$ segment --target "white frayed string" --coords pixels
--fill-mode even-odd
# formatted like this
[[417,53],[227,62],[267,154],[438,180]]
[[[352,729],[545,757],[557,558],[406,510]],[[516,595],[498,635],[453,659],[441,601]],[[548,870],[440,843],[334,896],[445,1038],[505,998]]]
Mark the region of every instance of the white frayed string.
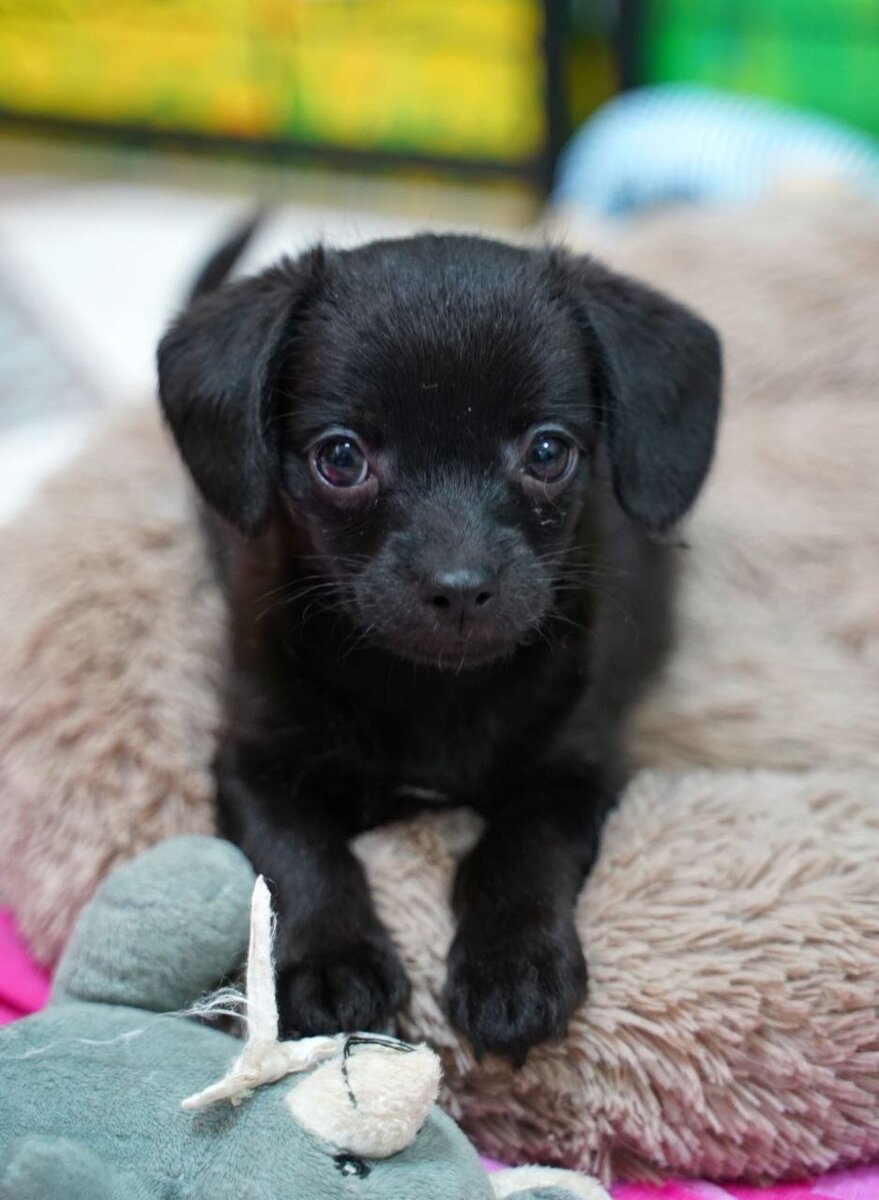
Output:
[[144,1029],[134,1029],[107,1039],[72,1038],[68,1041],[57,1041],[44,1046],[29,1050],[20,1055],[15,1056],[9,1061],[23,1061],[56,1051],[58,1047],[65,1047],[71,1045],[83,1045],[91,1047],[102,1047],[114,1045],[131,1040],[143,1035]]
[[[200,1092],[182,1101],[183,1110],[200,1109],[225,1098],[236,1105],[261,1085],[275,1082],[289,1074],[304,1071],[339,1052],[340,1044],[337,1038],[315,1037],[280,1043],[273,956],[274,925],[269,890],[261,875],[255,883],[251,905],[251,924],[246,979],[245,1017],[247,1033],[244,1049],[234,1061],[224,1078]],[[228,991],[222,995],[225,1004],[232,998]],[[202,1011],[219,1011],[209,1003]]]
[[188,1008],[169,1014],[176,1017],[209,1021],[222,1017],[244,1021],[244,1012],[246,1005],[246,995],[244,991],[232,986],[227,986],[201,998]]
[[274,925],[270,894],[264,879],[261,875],[255,883],[251,906],[251,923],[246,978],[248,1040],[254,1044],[271,1044],[279,1041],[279,1022],[276,995],[273,951]]

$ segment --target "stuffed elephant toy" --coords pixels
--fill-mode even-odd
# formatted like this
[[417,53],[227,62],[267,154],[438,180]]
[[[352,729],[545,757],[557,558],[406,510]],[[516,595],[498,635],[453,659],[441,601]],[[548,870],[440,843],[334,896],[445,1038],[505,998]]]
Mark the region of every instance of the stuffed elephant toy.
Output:
[[[271,947],[271,914],[268,890],[236,849],[217,838],[186,837],[163,843],[111,874],[84,911],[56,974],[50,1003],[45,1011],[0,1030],[0,1200],[408,1200],[576,1200],[607,1200],[597,1181],[570,1172],[526,1167],[488,1175],[464,1134],[436,1105],[440,1065],[432,1050],[373,1035],[280,1041],[278,1035]],[[238,971],[247,957],[244,1042],[208,1021],[192,1019],[197,1000]],[[222,1007],[229,991],[201,1007],[212,1012]]]

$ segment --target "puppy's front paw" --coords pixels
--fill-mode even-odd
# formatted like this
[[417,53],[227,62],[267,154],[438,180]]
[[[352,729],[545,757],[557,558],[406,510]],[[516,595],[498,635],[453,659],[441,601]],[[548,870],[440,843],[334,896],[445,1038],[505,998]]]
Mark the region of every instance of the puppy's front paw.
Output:
[[509,922],[510,933],[480,925],[475,917],[464,921],[450,951],[446,1000],[452,1023],[469,1039],[478,1057],[489,1051],[507,1057],[518,1067],[523,1066],[529,1050],[538,1043],[564,1038],[571,1015],[585,994],[587,978],[586,964],[572,920],[553,930]]
[[305,1036],[361,1031],[379,1032],[386,1029],[409,993],[409,982],[403,968],[389,943],[377,940],[360,942],[309,954],[296,962],[281,967],[278,978],[278,993],[282,1032],[285,1037],[294,1034]]

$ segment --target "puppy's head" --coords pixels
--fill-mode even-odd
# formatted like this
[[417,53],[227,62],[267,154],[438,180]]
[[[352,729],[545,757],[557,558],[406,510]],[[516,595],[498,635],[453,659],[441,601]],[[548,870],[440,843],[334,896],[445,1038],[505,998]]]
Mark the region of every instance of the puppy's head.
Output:
[[246,536],[257,535],[270,519],[292,522],[310,575],[326,576],[355,625],[374,642],[403,657],[458,669],[505,655],[540,629],[597,485],[595,451],[602,441],[617,502],[636,524],[658,531],[676,522],[695,498],[711,460],[720,390],[720,350],[712,329],[681,306],[586,259],[469,238],[425,236],[340,252],[315,251],[196,301],[175,323],[159,346],[159,396],[183,457],[207,502]]

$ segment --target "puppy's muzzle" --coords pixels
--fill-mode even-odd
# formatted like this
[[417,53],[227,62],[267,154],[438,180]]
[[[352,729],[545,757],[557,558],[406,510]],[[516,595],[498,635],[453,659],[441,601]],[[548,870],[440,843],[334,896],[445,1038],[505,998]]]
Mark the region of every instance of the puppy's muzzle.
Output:
[[490,612],[498,590],[498,576],[486,570],[458,569],[450,571],[441,571],[429,576],[422,581],[419,591],[422,602],[443,625],[460,629],[484,619]]

